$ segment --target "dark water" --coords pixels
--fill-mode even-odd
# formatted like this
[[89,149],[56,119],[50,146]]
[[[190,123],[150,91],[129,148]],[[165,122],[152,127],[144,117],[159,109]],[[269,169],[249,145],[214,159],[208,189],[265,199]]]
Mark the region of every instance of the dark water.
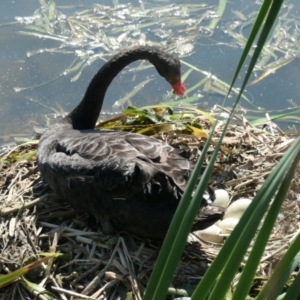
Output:
[[[15,16],[31,16],[40,6],[39,0],[16,0],[14,1],[6,1],[1,5],[0,18],[1,22],[0,33],[0,104],[0,144],[11,141],[16,136],[32,136],[34,127],[45,126],[45,115],[53,112],[50,108],[61,109],[69,112],[81,99],[91,79],[103,63],[99,59],[89,67],[84,69],[79,79],[75,82],[70,82],[71,76],[62,76],[57,80],[41,86],[41,84],[57,77],[74,61],[74,54],[43,53],[29,57],[25,56],[27,52],[46,48],[57,47],[60,42],[21,35],[16,32],[24,29],[24,25],[16,24]],[[299,73],[300,63],[299,56],[291,63],[281,68],[275,73],[253,86],[247,88],[247,95],[253,102],[253,106],[242,100],[242,107],[256,110],[256,107],[262,107],[268,110],[284,109],[292,105],[286,100],[291,99],[295,105],[300,106],[299,91]],[[208,39],[202,38],[196,40],[194,52],[183,59],[187,62],[213,74],[225,82],[230,83],[236,66],[242,50],[241,47],[233,47],[231,43],[232,39],[217,28],[213,36]],[[131,74],[124,74],[116,78],[107,93],[103,109],[105,111],[111,111],[114,102],[132,90],[134,86],[149,76],[156,77],[138,95],[133,98],[133,104],[138,106],[159,103],[169,91],[169,86],[155,74],[155,69],[148,69],[138,74],[139,82],[135,81],[135,76]],[[97,1],[86,1],[56,0],[57,8],[67,15],[72,15],[76,11],[89,7]],[[257,11],[259,7],[254,2],[248,3],[237,0],[233,3],[228,3],[222,21],[218,24],[221,26],[232,18],[232,10]],[[219,95],[207,95],[199,100],[198,105],[211,107],[217,103],[222,104],[223,97]],[[191,87],[201,79],[198,73],[193,72],[186,82],[186,87]],[[298,15],[300,3],[294,0],[294,14]],[[16,92],[14,87],[27,87],[40,85],[40,86]],[[153,0],[153,5],[168,5],[170,2],[157,2]],[[113,7],[112,1],[105,0],[100,3]],[[219,1],[210,1],[212,5],[216,5]],[[188,69],[183,65],[183,73]],[[187,3],[182,0],[178,3]],[[283,124],[284,127],[292,124]],[[134,3],[138,6],[138,0]]]

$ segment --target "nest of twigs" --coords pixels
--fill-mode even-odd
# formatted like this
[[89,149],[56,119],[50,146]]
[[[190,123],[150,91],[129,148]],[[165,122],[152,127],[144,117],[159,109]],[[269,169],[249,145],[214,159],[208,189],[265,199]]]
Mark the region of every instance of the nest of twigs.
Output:
[[[58,252],[67,254],[67,257],[51,260],[30,272],[24,278],[2,288],[0,292],[1,299],[50,299],[46,295],[29,285],[28,282],[39,284],[52,294],[53,299],[141,299],[144,292],[160,248],[160,243],[128,236],[105,236],[97,225],[92,223],[87,215],[78,213],[62,200],[55,196],[40,176],[32,150],[37,149],[37,141],[18,146],[1,158],[0,195],[1,218],[0,223],[0,274],[7,274],[23,266],[28,257],[36,257],[43,252],[53,253]],[[260,129],[249,126],[245,121],[238,125],[230,125],[216,163],[212,183],[215,188],[226,188],[233,201],[242,197],[253,198],[270,172],[295,139],[286,135],[270,126]],[[300,183],[298,174],[296,174],[264,255],[257,276],[266,277],[278,260],[282,257],[295,233],[299,228],[299,203]],[[173,281],[174,287],[186,290],[193,289],[203,275],[209,264],[218,253],[222,245],[204,242],[195,234],[191,234]],[[156,136],[174,144],[187,144],[193,150],[204,144],[205,139],[194,136],[172,133]],[[215,134],[214,141],[218,140],[223,127],[221,122]],[[23,159],[26,154],[28,159]]]

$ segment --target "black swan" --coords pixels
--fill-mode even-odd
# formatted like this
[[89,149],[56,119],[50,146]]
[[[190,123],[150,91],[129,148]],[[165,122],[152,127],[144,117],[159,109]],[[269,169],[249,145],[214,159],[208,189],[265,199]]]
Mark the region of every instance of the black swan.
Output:
[[[181,151],[157,139],[132,133],[108,130],[93,130],[100,113],[107,88],[118,73],[126,66],[136,60],[147,60],[154,65],[158,73],[170,83],[177,95],[183,95],[186,89],[181,81],[180,62],[177,58],[157,48],[148,46],[136,46],[119,52],[101,68],[91,81],[83,98],[77,107],[57,124],[51,126],[42,136],[39,143],[37,156],[39,169],[44,179],[55,193],[67,201],[75,208],[88,213],[100,221],[105,234],[123,231],[136,236],[155,239],[163,239],[167,231],[178,204],[181,198],[194,163],[183,157]],[[203,202],[193,226],[193,230],[206,228],[223,216],[224,209]]]

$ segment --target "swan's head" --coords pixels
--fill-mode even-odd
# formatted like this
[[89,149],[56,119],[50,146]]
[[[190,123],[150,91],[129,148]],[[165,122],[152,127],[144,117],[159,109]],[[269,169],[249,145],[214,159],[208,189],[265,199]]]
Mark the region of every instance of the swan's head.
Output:
[[182,82],[181,79],[181,64],[179,59],[168,53],[164,52],[163,52],[159,55],[159,59],[153,63],[158,73],[162,76],[169,82],[172,87],[175,94],[179,96],[183,96],[186,90],[186,88]]

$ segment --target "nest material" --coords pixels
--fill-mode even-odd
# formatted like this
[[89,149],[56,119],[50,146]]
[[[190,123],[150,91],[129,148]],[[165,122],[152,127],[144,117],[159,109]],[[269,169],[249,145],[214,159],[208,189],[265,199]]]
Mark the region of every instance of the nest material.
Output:
[[[1,209],[0,230],[0,273],[4,275],[21,267],[25,259],[43,252],[59,252],[69,254],[69,259],[50,260],[48,264],[29,273],[25,277],[32,282],[39,283],[59,299],[141,299],[160,249],[160,244],[128,236],[104,236],[97,224],[92,223],[88,216],[77,212],[55,196],[40,176],[35,159],[5,162],[5,156],[0,162],[1,171],[0,180],[0,205]],[[216,163],[212,183],[215,188],[225,188],[233,200],[243,197],[253,198],[274,167],[294,140],[286,135],[250,127],[245,126],[231,125],[228,130]],[[300,185],[298,173],[296,174],[257,272],[257,276],[266,277],[288,248],[289,242],[299,229],[299,199]],[[208,243],[200,240],[196,233],[192,233],[174,277],[173,286],[187,289],[194,287],[202,277],[209,264],[219,252],[221,245]],[[0,294],[3,299],[31,299],[38,294],[38,299],[45,299],[43,294],[39,294],[28,287],[22,279],[1,289]],[[194,136],[169,133],[158,137],[169,142],[180,144],[188,144],[193,154],[205,140]],[[37,143],[30,143],[15,149],[19,157],[35,149]],[[222,124],[215,133],[214,142],[218,139],[222,131]],[[240,274],[238,274],[232,286],[234,286]]]

